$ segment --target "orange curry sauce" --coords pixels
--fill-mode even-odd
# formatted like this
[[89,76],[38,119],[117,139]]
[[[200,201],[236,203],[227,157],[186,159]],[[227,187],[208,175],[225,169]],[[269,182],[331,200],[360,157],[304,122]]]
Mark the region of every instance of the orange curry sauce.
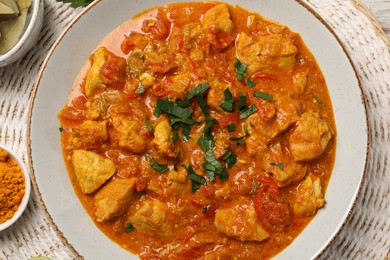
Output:
[[246,10],[221,3],[200,2],[171,4],[147,11],[124,23],[103,40],[79,74],[68,102],[59,114],[61,135],[64,157],[72,184],[82,204],[99,229],[119,245],[144,259],[259,259],[272,257],[289,245],[299,234],[325,202],[324,193],[331,174],[335,156],[336,131],[331,102],[323,75],[314,58],[298,34],[281,25]]

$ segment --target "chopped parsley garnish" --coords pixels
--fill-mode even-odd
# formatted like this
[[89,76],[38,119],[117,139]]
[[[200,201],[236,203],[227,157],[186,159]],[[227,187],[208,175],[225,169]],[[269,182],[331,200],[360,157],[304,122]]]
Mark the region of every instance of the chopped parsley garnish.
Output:
[[244,139],[249,136],[249,132],[248,131],[247,126],[245,123],[243,127],[244,133],[244,135],[243,136],[231,137],[228,139],[231,140],[237,141],[237,145],[241,145],[244,144]]
[[246,77],[246,70],[248,66],[247,64],[243,63],[238,59],[237,58],[235,63],[236,73],[236,79],[240,81],[242,80],[245,75]]
[[192,184],[192,192],[196,192],[200,187],[202,185],[206,185],[206,180],[204,177],[197,174],[196,173],[193,169],[191,165],[190,165],[187,167],[186,165],[182,164],[182,167],[186,170],[188,174],[188,178],[191,180]]
[[184,141],[188,141],[190,138],[190,125],[186,124],[183,125],[182,133],[182,137]]
[[226,181],[229,177],[226,168],[222,167],[221,163],[217,160],[212,151],[213,150],[208,150],[205,157],[203,158],[207,161],[201,165],[208,175],[208,176],[211,182],[215,180],[215,175],[216,173],[219,177],[221,181]]
[[236,124],[232,123],[230,123],[230,125],[229,123],[227,127],[228,131],[229,132],[234,132],[236,129]]
[[200,136],[198,140],[198,143],[203,151],[206,152],[211,149],[215,146],[215,142],[213,136],[210,134],[204,134]]
[[223,157],[222,156],[222,160],[226,162],[229,169],[232,168],[237,161],[237,157],[233,152],[231,147],[227,148],[229,149],[226,149],[227,151]]
[[176,156],[174,160],[174,170],[177,171],[178,170],[177,165],[179,160],[180,154],[180,149],[179,149]]
[[253,104],[248,107],[244,109],[240,112],[240,119],[244,119],[249,117],[251,115],[257,111],[257,108],[255,104]]
[[178,135],[177,131],[173,131],[172,142],[175,143],[178,139]]
[[60,133],[64,133],[65,131],[65,129],[61,127],[59,129]]
[[239,99],[238,103],[237,108],[240,110],[244,109],[246,106],[245,107],[246,99],[246,98],[241,92],[237,95],[239,95]]
[[256,82],[255,82],[251,79],[249,77],[246,81],[246,85],[251,88],[254,88],[252,87],[256,86]]
[[134,231],[135,229],[133,225],[129,223],[126,223],[125,227],[125,231],[126,233],[130,233]]
[[137,94],[141,94],[145,92],[145,87],[143,85],[139,85],[138,89],[136,91]]
[[168,98],[165,98],[161,99],[157,99],[156,104],[155,110],[154,111],[154,115],[157,116],[162,115],[160,114],[165,113],[171,116],[174,116],[181,119],[188,118],[190,117],[193,111],[192,109],[188,108],[183,108],[179,106],[168,100]]
[[169,169],[167,164],[161,164],[157,163],[153,158],[151,162],[151,167],[155,170],[161,173],[167,172]]
[[[157,99],[156,106],[154,111],[154,115],[157,116],[161,115],[162,113],[166,113],[169,117],[171,126],[173,130],[179,130],[180,126],[183,125],[183,132],[182,130],[184,140],[188,140],[190,138],[189,134],[190,130],[190,126],[199,123],[191,118],[193,111],[193,109],[180,107],[179,105],[175,104],[167,98]],[[176,138],[174,142],[178,140]]]
[[268,101],[272,102],[273,100],[272,96],[269,94],[262,92],[254,92],[253,96],[259,98],[261,98]]
[[153,127],[150,123],[150,122],[147,121],[146,116],[144,118],[144,122],[149,132],[152,133],[153,131]]
[[208,90],[210,86],[209,87],[209,83],[202,83],[204,84],[199,84],[198,86],[191,90],[186,93],[185,96],[189,99],[194,98],[192,97],[196,96],[200,95]]
[[270,163],[271,166],[275,166],[279,168],[279,169],[283,171],[284,169],[284,168],[283,164],[279,163],[277,164],[273,162]]
[[192,105],[192,101],[191,99],[183,100],[182,100],[178,98],[176,100],[176,104],[180,107],[184,108],[188,107]]
[[220,106],[222,108],[226,111],[231,112],[234,110],[234,99],[232,94],[229,89],[230,88],[226,88],[224,91],[224,95],[225,99],[221,101]]

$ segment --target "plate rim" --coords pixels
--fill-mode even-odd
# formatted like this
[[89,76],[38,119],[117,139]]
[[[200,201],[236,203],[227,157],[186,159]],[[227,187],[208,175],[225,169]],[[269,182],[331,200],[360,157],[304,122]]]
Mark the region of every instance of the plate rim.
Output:
[[[36,178],[33,164],[31,138],[32,115],[34,107],[35,100],[40,83],[46,68],[53,54],[62,40],[77,22],[89,11],[103,0],[94,0],[71,21],[63,30],[50,48],[40,68],[31,92],[31,96],[28,108],[27,119],[27,129],[26,133],[27,147],[27,159],[31,180],[32,186],[43,209],[44,214],[47,218],[49,223],[61,240],[77,258],[84,258],[69,241],[57,225],[51,216],[42,197]],[[328,242],[318,249],[317,254],[313,257],[317,259],[323,255],[334,243],[352,216],[353,211],[356,207],[357,201],[361,194],[363,186],[365,182],[367,174],[371,148],[371,127],[369,123],[368,102],[364,92],[361,80],[350,55],[347,51],[346,45],[342,42],[333,28],[329,24],[310,4],[305,2],[305,0],[291,0],[299,4],[314,16],[314,18],[321,22],[333,36],[344,52],[353,71],[360,90],[360,100],[364,108],[366,133],[365,134],[367,138],[365,153],[365,160],[363,169],[360,178],[359,185],[350,203],[347,213],[339,227],[329,238]],[[190,0],[183,0],[180,2],[187,2]]]

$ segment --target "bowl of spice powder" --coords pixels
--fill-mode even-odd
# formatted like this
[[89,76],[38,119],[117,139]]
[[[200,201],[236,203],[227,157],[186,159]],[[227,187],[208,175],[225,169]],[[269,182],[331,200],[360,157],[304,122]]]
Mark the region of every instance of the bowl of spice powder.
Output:
[[29,173],[22,160],[13,152],[5,147],[0,145],[0,232],[13,224],[22,214],[27,206],[30,195],[31,187]]

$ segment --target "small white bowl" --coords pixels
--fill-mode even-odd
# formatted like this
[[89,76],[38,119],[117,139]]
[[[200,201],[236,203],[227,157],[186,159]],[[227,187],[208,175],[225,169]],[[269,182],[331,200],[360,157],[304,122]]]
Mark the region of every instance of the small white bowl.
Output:
[[43,21],[44,1],[42,0],[32,0],[29,12],[27,15],[27,19],[26,21],[25,28],[18,42],[9,51],[2,55],[0,55],[0,67],[8,65],[16,61],[24,56],[27,52],[37,41],[39,35],[41,31]]
[[12,218],[0,224],[0,232],[11,226],[12,224],[16,222],[23,213],[28,203],[30,197],[31,189],[31,184],[29,172],[25,165],[25,163],[12,151],[6,147],[0,145],[0,149],[7,151],[11,159],[15,160],[21,169],[24,175],[25,185],[25,193],[19,206],[17,211],[15,213]]

